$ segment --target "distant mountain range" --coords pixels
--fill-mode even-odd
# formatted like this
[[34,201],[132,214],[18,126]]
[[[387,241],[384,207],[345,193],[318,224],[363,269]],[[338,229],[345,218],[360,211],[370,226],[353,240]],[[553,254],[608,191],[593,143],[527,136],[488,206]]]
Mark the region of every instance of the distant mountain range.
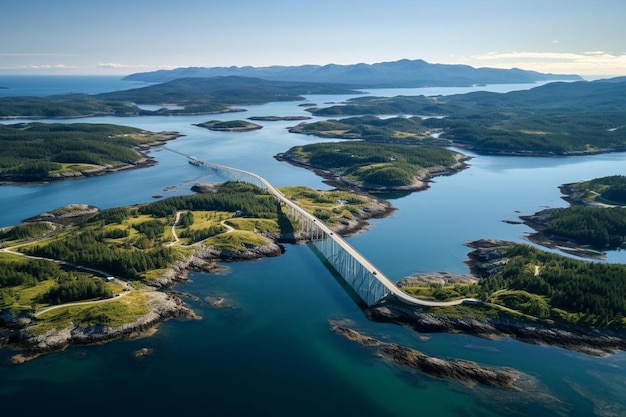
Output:
[[577,75],[549,74],[519,69],[476,68],[466,65],[432,64],[422,60],[405,60],[368,64],[339,65],[331,64],[322,66],[318,65],[286,66],[254,67],[250,66],[240,67],[191,67],[132,74],[124,78],[125,80],[155,83],[161,83],[181,78],[200,77],[234,76],[253,77],[276,81],[291,81],[341,84],[346,87],[353,88],[423,87],[430,86],[466,86],[486,84],[499,84],[530,83],[542,81],[578,81],[584,79]]

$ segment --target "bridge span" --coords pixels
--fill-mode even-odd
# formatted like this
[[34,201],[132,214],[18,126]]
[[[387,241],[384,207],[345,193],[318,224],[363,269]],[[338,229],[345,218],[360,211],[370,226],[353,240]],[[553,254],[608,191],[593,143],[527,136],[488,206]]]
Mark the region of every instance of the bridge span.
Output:
[[314,246],[367,306],[372,306],[388,296],[409,304],[425,306],[451,306],[465,303],[476,303],[481,301],[476,299],[464,299],[442,302],[418,299],[402,291],[381,271],[355,249],[320,220],[310,213],[306,211],[286,197],[276,188],[264,178],[254,173],[213,163],[206,162],[174,150],[164,147],[166,149],[187,157],[190,164],[210,168],[218,175],[224,179],[250,183],[268,191],[276,197],[287,210],[287,215],[298,220],[303,231],[307,235]]

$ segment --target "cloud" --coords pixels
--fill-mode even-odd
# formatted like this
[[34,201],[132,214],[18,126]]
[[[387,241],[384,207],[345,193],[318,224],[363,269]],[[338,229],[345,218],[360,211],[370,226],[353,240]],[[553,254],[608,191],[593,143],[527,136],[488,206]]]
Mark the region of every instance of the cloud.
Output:
[[144,65],[132,65],[116,63],[101,63],[96,66],[99,68],[110,68],[115,69],[144,68],[148,66]]
[[469,57],[473,65],[484,66],[490,66],[500,68],[508,68],[515,67],[543,72],[562,73],[571,73],[583,75],[626,75],[626,54],[614,54],[602,51],[590,51],[578,53],[546,52],[539,52],[522,51],[518,52],[508,52],[504,53],[492,52],[476,55]]
[[74,69],[79,68],[75,66],[71,66],[63,64],[42,64],[38,65],[28,65],[12,66],[0,67],[0,69],[5,70],[46,70],[50,69],[61,70]]

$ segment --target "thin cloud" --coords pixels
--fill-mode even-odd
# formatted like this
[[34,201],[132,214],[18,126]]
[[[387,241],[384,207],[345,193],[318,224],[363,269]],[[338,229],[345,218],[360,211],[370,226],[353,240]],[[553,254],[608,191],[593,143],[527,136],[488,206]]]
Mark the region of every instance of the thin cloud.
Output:
[[481,66],[486,65],[501,68],[508,68],[515,67],[534,70],[542,72],[563,73],[573,73],[583,75],[626,75],[626,54],[614,54],[603,51],[591,51],[575,53],[515,51],[504,53],[492,52],[471,56],[470,60],[476,65]]
[[40,65],[26,65],[18,66],[0,67],[0,69],[5,70],[35,70],[56,69],[64,70],[67,69],[74,69],[79,68],[75,66],[71,66],[63,64],[42,64]]

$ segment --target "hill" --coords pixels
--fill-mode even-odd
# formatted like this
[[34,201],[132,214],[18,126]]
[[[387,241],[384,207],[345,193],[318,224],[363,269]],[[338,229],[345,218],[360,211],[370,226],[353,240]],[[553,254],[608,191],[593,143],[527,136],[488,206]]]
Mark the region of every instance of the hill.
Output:
[[481,84],[531,83],[540,81],[561,80],[574,81],[583,79],[577,75],[547,74],[519,69],[476,68],[466,65],[432,64],[422,60],[405,60],[368,64],[363,63],[348,65],[329,64],[324,66],[316,65],[255,67],[250,66],[238,67],[191,67],[132,74],[124,78],[125,80],[161,83],[179,78],[198,77],[234,76],[255,77],[269,80],[334,83],[356,88],[413,87],[436,86],[467,86]]

